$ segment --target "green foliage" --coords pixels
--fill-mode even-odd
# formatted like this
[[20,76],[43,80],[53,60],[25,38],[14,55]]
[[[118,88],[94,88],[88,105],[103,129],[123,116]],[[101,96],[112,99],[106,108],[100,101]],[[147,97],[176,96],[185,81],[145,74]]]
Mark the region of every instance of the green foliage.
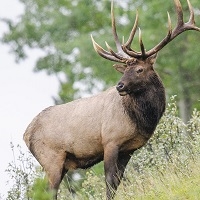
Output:
[[105,199],[105,193],[106,189],[105,184],[105,180],[104,176],[99,176],[92,170],[91,170],[86,173],[86,178],[82,185],[82,188],[77,196],[81,199],[87,200],[88,199],[94,200],[97,199]]
[[29,193],[31,190],[31,185],[33,184],[36,173],[37,174],[35,170],[34,164],[32,160],[32,156],[30,155],[31,154],[27,155],[22,151],[20,146],[18,144],[17,148],[19,153],[19,155],[16,159],[15,150],[15,148],[13,144],[14,143],[11,143],[11,147],[13,154],[13,161],[9,163],[8,167],[5,171],[9,174],[10,178],[8,182],[10,184],[12,184],[12,188],[8,191],[8,194],[6,200],[14,200],[19,199],[17,200],[22,200],[25,198],[27,198],[28,200]]
[[53,198],[53,192],[48,191],[48,181],[46,179],[36,178],[34,181],[34,185],[33,183],[32,189],[30,193],[29,198],[33,200],[52,200]]
[[33,157],[30,153],[26,154],[22,151],[21,146],[17,145],[16,149],[12,142],[11,144],[11,149],[13,153],[13,161],[10,162],[6,171],[9,175],[11,179],[7,182],[12,186],[8,192],[7,193],[7,197],[4,199],[9,200],[26,200],[24,199],[31,200],[52,200],[52,193],[48,191],[47,186],[47,180],[42,178],[43,174],[43,173],[40,167],[35,167],[36,163],[34,163]]

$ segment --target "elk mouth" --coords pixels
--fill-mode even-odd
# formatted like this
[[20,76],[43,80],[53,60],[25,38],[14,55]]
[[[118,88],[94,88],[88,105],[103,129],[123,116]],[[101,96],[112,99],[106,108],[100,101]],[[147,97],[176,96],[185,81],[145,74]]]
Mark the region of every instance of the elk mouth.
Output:
[[131,90],[129,87],[129,89],[126,87],[120,88],[118,85],[116,88],[120,96],[124,96],[133,94],[137,95],[142,93],[146,91],[146,88],[141,86],[139,87],[133,88],[135,89],[131,88]]
[[146,91],[146,89],[145,85],[141,85],[143,84],[139,85],[137,84],[133,86],[134,85],[130,86],[129,84],[128,88],[124,83],[121,82],[120,81],[116,87],[117,90],[120,96],[124,96],[134,94],[140,94]]
[[127,91],[118,91],[119,95],[122,96],[126,96],[128,94]]

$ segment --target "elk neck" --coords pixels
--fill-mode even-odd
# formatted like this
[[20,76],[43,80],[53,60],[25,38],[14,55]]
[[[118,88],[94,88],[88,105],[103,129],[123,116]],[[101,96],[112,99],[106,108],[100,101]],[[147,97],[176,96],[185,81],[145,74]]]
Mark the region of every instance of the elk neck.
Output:
[[166,99],[165,98],[165,92],[164,87],[159,77],[157,75],[153,77],[152,78],[151,84],[141,91],[133,93],[131,93],[128,95],[122,97],[122,102],[125,112],[129,117],[132,122],[137,125],[137,127],[141,134],[144,134],[145,137],[150,137],[153,133],[157,125],[165,110]]

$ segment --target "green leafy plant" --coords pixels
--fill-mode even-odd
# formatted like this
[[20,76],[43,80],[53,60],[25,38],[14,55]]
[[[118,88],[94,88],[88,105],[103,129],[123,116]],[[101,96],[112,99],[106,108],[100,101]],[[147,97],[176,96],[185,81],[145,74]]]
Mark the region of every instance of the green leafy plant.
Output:
[[31,154],[26,154],[22,151],[21,146],[17,145],[19,156],[16,159],[16,153],[14,144],[12,142],[10,143],[13,156],[13,161],[12,161],[8,164],[8,168],[6,170],[10,177],[10,179],[8,182],[12,184],[12,186],[8,193],[6,200],[14,200],[18,199],[19,200],[23,200],[24,198],[29,199],[29,194],[31,190],[31,187],[34,181],[35,175],[37,174],[35,166],[35,164],[33,161]]
[[33,200],[52,200],[53,198],[53,192],[48,190],[48,183],[47,179],[36,178],[34,181],[34,183],[32,187],[32,190],[30,191],[29,198]]

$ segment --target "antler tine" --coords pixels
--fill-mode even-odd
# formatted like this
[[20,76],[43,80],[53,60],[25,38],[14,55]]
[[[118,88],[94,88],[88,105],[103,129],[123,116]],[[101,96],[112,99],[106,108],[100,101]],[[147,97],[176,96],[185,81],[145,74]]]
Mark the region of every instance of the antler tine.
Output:
[[120,42],[117,34],[116,27],[114,12],[114,5],[113,0],[111,2],[111,16],[112,26],[112,30],[114,38],[115,43],[118,51],[118,55],[119,54],[124,57],[128,59],[129,58],[131,58],[126,54],[125,54],[122,48],[122,46]]
[[91,34],[91,38],[93,45],[94,48],[97,53],[104,58],[112,61],[124,63],[125,61],[116,57],[111,53],[105,50],[99,45],[96,43],[92,35]]
[[118,37],[116,30],[115,20],[113,8],[113,0],[112,0],[111,5],[111,14],[112,26],[112,30],[114,38],[115,43],[118,51],[117,53],[114,52],[110,46],[109,46],[107,42],[105,42],[108,49],[108,51],[107,51],[101,47],[101,46],[96,43],[92,35],[91,36],[92,41],[93,45],[94,48],[97,53],[104,58],[109,60],[122,63],[126,63],[127,60],[130,59],[129,55],[127,54],[123,51],[120,43]]
[[177,27],[176,25],[177,28],[183,26],[184,23],[183,18],[183,14],[182,7],[180,1],[181,0],[174,0],[175,5],[177,14]]
[[170,40],[172,33],[172,28],[171,19],[169,14],[167,11],[168,19],[168,32],[164,39],[157,45],[153,48],[145,53],[145,56],[146,58],[156,53],[162,49]]
[[127,42],[122,45],[123,51],[129,55],[130,56],[136,58],[140,58],[142,56],[141,52],[133,51],[135,50],[131,49],[131,44],[133,40],[138,26],[138,23],[139,15],[137,10],[136,14],[135,21],[132,29],[128,39]]
[[146,52],[145,56],[146,58],[158,52],[159,51],[171,41],[180,34],[185,31],[189,30],[193,30],[200,31],[200,28],[196,26],[195,25],[194,14],[193,9],[189,0],[187,0],[188,5],[190,13],[190,17],[188,22],[186,23],[184,23],[183,18],[183,14],[182,7],[180,1],[181,0],[174,0],[175,5],[177,14],[177,24],[173,31],[172,32],[171,23],[170,15],[168,13],[168,24],[169,28],[168,29],[168,33],[166,37],[157,45],[153,48],[147,52]]
[[194,12],[191,4],[189,0],[187,0],[188,5],[190,13],[190,17],[188,22],[185,24],[189,24],[192,25],[194,31],[195,30],[200,31],[200,28],[199,28],[196,26],[195,25]]
[[190,17],[188,23],[195,24],[194,16],[194,12],[191,4],[189,0],[187,0],[188,5],[190,13]]
[[111,14],[112,26],[112,30],[115,42],[118,52],[122,51],[121,50],[121,44],[120,44],[118,36],[116,30],[116,26],[114,12],[114,5],[113,0],[112,0],[111,5]]
[[128,59],[124,59],[124,57],[119,54],[115,53],[112,49],[108,44],[106,41],[105,43],[107,47],[107,48],[112,55],[117,58],[119,58],[122,62],[126,62],[124,61]]
[[139,30],[139,42],[141,50],[142,56],[144,59],[145,57],[145,55],[146,53],[142,39],[142,35],[140,27]]
[[167,12],[168,18],[168,32],[167,36],[168,38],[171,37],[172,31],[172,25],[170,16],[169,12]]
[[122,45],[125,47],[130,50],[131,44],[135,35],[138,25],[138,21],[139,15],[138,16],[138,11],[137,9],[136,16],[133,28],[132,29],[129,37],[126,43]]
[[181,33],[188,30],[193,30],[200,31],[200,27],[199,29],[196,25],[195,27],[194,12],[192,6],[189,0],[187,0],[188,5],[190,13],[189,21],[186,23],[184,23],[183,18],[183,14],[182,7],[180,1],[181,0],[174,0],[177,12],[178,20],[178,21],[177,25],[173,31],[173,33],[171,39],[172,40]]

